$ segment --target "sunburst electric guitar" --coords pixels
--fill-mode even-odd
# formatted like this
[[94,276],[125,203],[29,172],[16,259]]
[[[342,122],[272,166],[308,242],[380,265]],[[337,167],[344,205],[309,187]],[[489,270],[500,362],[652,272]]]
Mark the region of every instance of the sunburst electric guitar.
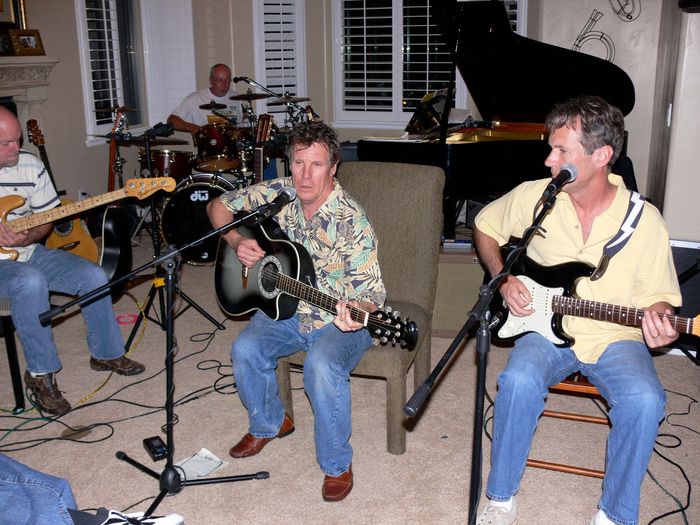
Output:
[[[0,222],[4,222],[16,233],[63,219],[70,216],[79,214],[93,208],[129,197],[135,197],[141,200],[159,190],[171,192],[176,188],[176,181],[168,176],[163,178],[130,179],[123,188],[64,206],[60,206],[43,212],[8,221],[7,216],[9,212],[23,205],[25,201],[23,197],[16,195],[10,195],[0,198]],[[7,259],[16,260],[18,252],[10,248],[0,247],[0,259]]]
[[[215,286],[218,302],[226,313],[233,316],[243,315],[254,310],[260,310],[273,319],[287,319],[295,313],[299,299],[333,314],[338,299],[324,293],[315,288],[315,273],[311,258],[302,245],[289,240],[272,217],[252,229],[242,226],[236,230],[245,236],[254,237],[266,254],[254,267],[245,272],[234,250],[224,241],[220,240],[215,273]],[[399,344],[411,349],[415,346],[419,331],[414,321],[399,319],[399,312],[381,311],[368,312],[358,308],[350,307],[351,318],[360,323],[376,338],[385,343]]]
[[[567,263],[549,267],[542,266],[523,255],[517,261],[512,273],[520,279],[527,288],[532,297],[533,314],[521,317],[510,315],[507,309],[503,307],[500,297],[492,302],[491,310],[497,320],[493,330],[495,338],[504,341],[509,341],[530,332],[537,332],[558,346],[570,346],[575,340],[562,329],[562,316],[567,315],[605,321],[628,326],[641,326],[645,310],[637,308],[613,305],[574,297],[575,284],[579,279],[591,276],[595,268],[587,264],[578,262]],[[675,315],[659,314],[667,318],[676,331],[700,336],[700,315],[694,318],[686,318]]]
[[[81,217],[56,222],[52,231],[45,243],[48,248],[65,250],[94,262],[98,262],[98,248]],[[40,157],[53,184],[54,188],[59,193],[49,162],[45,147],[44,137],[35,119],[29,119],[27,123],[27,132],[28,140],[37,147]],[[61,198],[61,206],[67,206],[73,204],[73,200]]]

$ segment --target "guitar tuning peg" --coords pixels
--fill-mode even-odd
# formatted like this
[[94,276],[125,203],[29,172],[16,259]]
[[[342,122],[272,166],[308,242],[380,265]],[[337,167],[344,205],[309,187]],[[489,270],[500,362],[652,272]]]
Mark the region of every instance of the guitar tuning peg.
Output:
[[399,319],[401,315],[400,310],[399,312],[398,310],[394,312],[394,318]]
[[386,306],[385,311],[387,313],[391,313],[392,311],[392,307],[390,306]]
[[377,327],[374,331],[374,334],[377,335],[381,335],[382,331],[378,328]]
[[386,344],[388,341],[388,339],[384,336],[380,338],[380,343],[382,344]]

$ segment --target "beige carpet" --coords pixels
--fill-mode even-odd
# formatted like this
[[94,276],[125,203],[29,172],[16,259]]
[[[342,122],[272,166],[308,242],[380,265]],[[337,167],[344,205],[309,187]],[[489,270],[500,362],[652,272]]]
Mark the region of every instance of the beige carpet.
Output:
[[[258,457],[233,461],[226,451],[247,431],[246,414],[230,382],[229,346],[243,323],[227,319],[224,331],[214,331],[214,326],[191,307],[175,320],[178,350],[175,374],[176,423],[174,427],[175,461],[182,460],[205,448],[229,463],[214,476],[233,476],[269,471],[269,479],[186,487],[179,493],[165,498],[156,512],[183,514],[188,525],[256,523],[465,524],[468,517],[472,431],[475,390],[474,340],[468,342],[449,367],[408,437],[407,452],[397,457],[385,452],[384,382],[380,380],[352,378],[355,489],[344,503],[325,504],[320,495],[322,475],[315,461],[311,411],[301,387],[301,376],[294,375],[296,432],[284,439],[272,442]],[[152,462],[142,446],[144,437],[163,435],[165,390],[165,333],[157,324],[148,321],[132,355],[147,365],[146,373],[133,379],[114,375],[102,389],[95,392],[109,375],[89,369],[82,317],[72,314],[54,329],[64,368],[57,381],[75,410],[56,421],[34,419],[35,411],[16,417],[3,412],[0,449],[21,462],[71,481],[80,508],[104,507],[145,511],[158,493],[158,481],[115,457],[118,450],[160,473],[164,462]],[[668,412],[678,413],[660,431],[671,436],[659,439],[659,451],[682,467],[693,485],[700,482],[700,408],[689,400],[700,398],[700,371],[684,356],[664,355],[655,361],[665,387],[678,393],[669,393]],[[595,511],[601,485],[599,480],[527,468],[518,497],[520,524],[586,524]],[[593,425],[543,419],[536,437],[533,456],[583,463],[594,468],[603,466],[606,428]],[[644,482],[640,523],[649,523],[654,517],[679,508],[671,495],[686,504],[688,487],[679,469],[655,454],[649,467],[658,485],[648,475]],[[180,276],[182,290],[219,320],[224,321],[213,294],[213,268],[184,266]],[[490,394],[495,395],[495,378],[505,362],[507,350],[494,347],[489,356],[487,383]],[[0,406],[7,411],[14,406],[5,357],[0,359]],[[598,412],[588,400],[553,398],[549,405]],[[687,514],[687,523],[700,523],[700,503],[695,488]],[[135,301],[125,296],[115,306],[116,314],[137,314]],[[433,338],[433,363],[440,359],[452,340]],[[147,280],[130,291],[140,302],[145,299],[152,281]],[[484,484],[488,470],[489,440],[484,438]],[[91,430],[70,440],[62,438],[80,426]],[[685,523],[678,513],[657,523],[678,524]],[[133,325],[123,324],[123,333],[128,336]],[[137,264],[149,255],[140,249]]]

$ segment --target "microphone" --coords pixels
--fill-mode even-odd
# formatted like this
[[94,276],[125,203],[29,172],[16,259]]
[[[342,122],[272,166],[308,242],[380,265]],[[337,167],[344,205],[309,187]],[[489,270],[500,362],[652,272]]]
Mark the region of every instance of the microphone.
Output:
[[234,82],[247,81],[248,79],[248,77],[243,76],[239,76],[237,77],[233,77],[232,80]]
[[543,193],[543,199],[548,199],[552,196],[557,194],[561,190],[564,185],[574,181],[578,177],[577,169],[572,163],[567,163],[562,166],[558,175],[546,188]]
[[161,122],[159,122],[150,129],[145,131],[143,135],[147,137],[163,137],[171,135],[173,132],[173,126],[170,124],[164,124]]
[[282,189],[272,202],[261,206],[258,209],[258,216],[261,221],[269,218],[278,213],[282,207],[296,199],[296,192],[293,187],[287,186]]

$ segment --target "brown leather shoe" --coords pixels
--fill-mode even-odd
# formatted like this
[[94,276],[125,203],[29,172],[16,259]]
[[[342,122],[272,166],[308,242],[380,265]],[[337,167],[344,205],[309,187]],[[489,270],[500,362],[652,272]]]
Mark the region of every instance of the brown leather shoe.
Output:
[[322,496],[325,501],[330,502],[336,502],[345,499],[351,491],[353,487],[353,482],[352,465],[350,465],[347,471],[336,477],[325,475],[322,490]]
[[90,366],[93,370],[100,371],[112,371],[118,374],[128,376],[136,375],[142,373],[145,369],[144,365],[136,361],[130,359],[124,356],[118,358],[109,360],[99,360],[92,357],[90,359]]
[[266,444],[276,438],[282,438],[294,432],[294,422],[286,412],[279,433],[275,437],[267,438],[259,438],[255,437],[249,433],[245,434],[241,440],[228,452],[234,458],[244,458],[252,456],[260,452]]
[[70,404],[62,395],[58,388],[54,373],[49,373],[36,376],[32,376],[29,371],[25,371],[24,379],[27,386],[35,396],[34,400],[42,412],[44,412],[56,415],[61,415],[71,410]]

